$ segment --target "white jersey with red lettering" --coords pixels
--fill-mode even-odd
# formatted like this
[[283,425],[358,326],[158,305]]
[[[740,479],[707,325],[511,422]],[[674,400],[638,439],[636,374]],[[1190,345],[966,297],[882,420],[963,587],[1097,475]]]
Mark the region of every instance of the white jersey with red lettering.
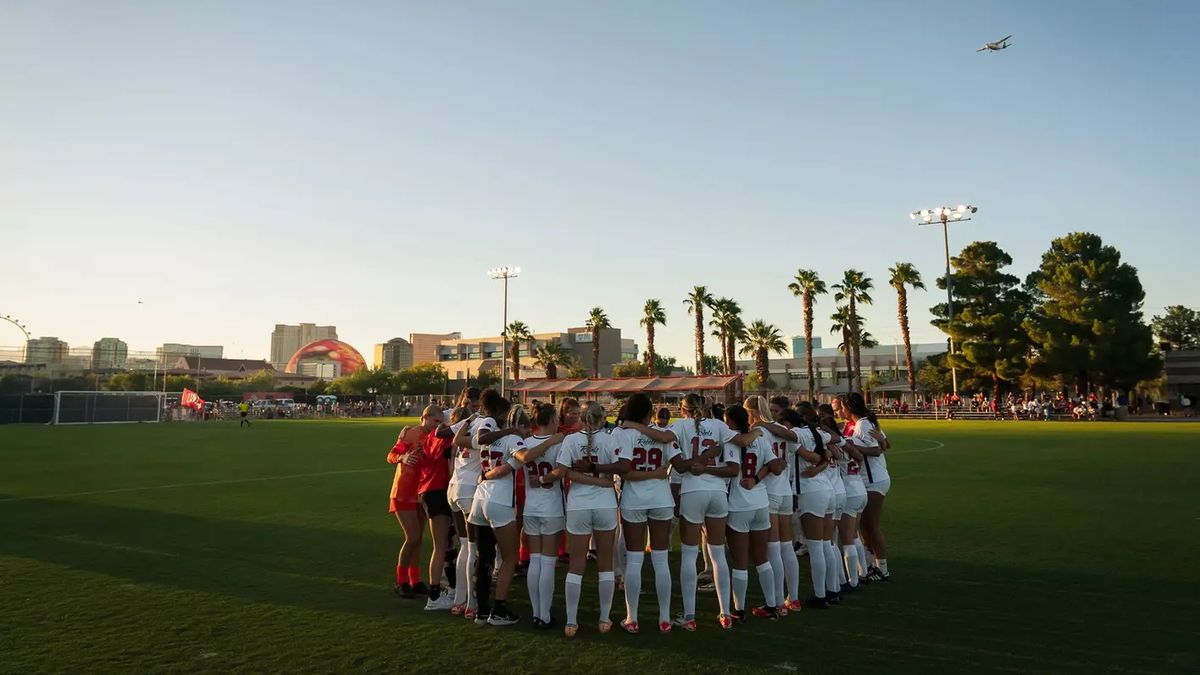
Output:
[[[832,490],[833,488],[824,470],[811,478],[803,475],[804,471],[816,466],[798,455],[796,464],[797,472],[797,479],[796,483],[801,493],[823,490]],[[816,452],[817,448],[816,438],[808,427],[796,427],[795,431],[800,441],[798,447],[802,447],[809,452]],[[819,428],[815,430],[820,437],[823,444],[827,444],[830,440],[829,434]]]
[[469,498],[474,494],[481,474],[481,460],[480,455],[481,449],[476,441],[478,434],[498,430],[495,420],[490,417],[480,417],[471,421],[469,432],[472,444],[471,448],[455,448],[453,467],[451,478],[448,486],[448,499],[452,501],[461,498]]
[[509,434],[489,445],[482,448],[480,453],[481,475],[493,469],[506,464],[513,470],[508,475],[490,480],[481,480],[476,489],[474,499],[510,506],[515,506],[514,491],[515,481],[520,473],[522,464],[513,454],[525,448],[524,438],[515,434]]
[[777,475],[769,473],[764,480],[769,495],[780,497],[789,497],[793,495],[793,484],[790,470],[794,464],[794,448],[795,444],[773,434],[766,429],[762,429],[765,438],[772,448],[773,459],[783,459],[788,462],[788,469]]
[[[617,440],[610,434],[602,430],[593,432],[581,431],[571,434],[562,442],[556,461],[558,465],[570,468],[578,460],[588,454],[588,437],[591,436],[591,458],[595,464],[612,464],[624,458]],[[568,492],[566,511],[613,508],[617,507],[616,493],[612,486],[600,486],[574,482]]]
[[[678,420],[670,426],[684,457],[693,458],[715,447],[723,448],[717,457],[708,460],[705,466],[714,467],[739,462],[736,447],[728,443],[736,434],[721,420],[708,418],[698,421],[689,418]],[[709,490],[725,492],[729,489],[727,479],[705,474],[697,476],[685,471],[681,476],[681,494],[697,491]]]
[[[638,431],[631,429],[618,428],[612,431],[612,435],[620,444],[623,456],[630,457],[633,471],[655,471],[669,464],[672,459],[681,454],[678,444],[673,442],[661,443],[653,440]],[[622,480],[620,506],[624,509],[640,509],[667,508],[675,506],[668,478],[644,480]]]
[[749,491],[741,486],[741,479],[756,477],[764,464],[772,460],[775,455],[770,442],[766,437],[769,432],[759,429],[760,434],[756,436],[750,444],[744,448],[728,445],[734,448],[740,462],[740,474],[732,479],[729,492],[728,507],[730,511],[753,511],[766,508],[770,505],[766,482],[757,482]]
[[[851,440],[857,445],[874,448],[880,446],[871,433],[877,427],[865,418],[860,418],[855,424]],[[890,479],[885,458],[882,454],[878,456],[866,456],[867,464],[870,470],[868,476],[864,476],[865,481],[869,476],[870,482],[876,483]]]
[[[551,446],[534,461],[526,463],[524,467],[524,474],[526,482],[526,493],[523,513],[528,516],[549,517],[564,517],[564,508],[561,481],[555,481],[546,486],[539,483],[539,477],[548,475],[554,470],[562,443]],[[526,439],[526,447],[535,447],[551,437],[534,435]]]

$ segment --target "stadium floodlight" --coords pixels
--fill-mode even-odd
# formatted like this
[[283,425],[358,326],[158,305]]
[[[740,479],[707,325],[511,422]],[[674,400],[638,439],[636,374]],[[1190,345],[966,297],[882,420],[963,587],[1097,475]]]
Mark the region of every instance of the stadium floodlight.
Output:
[[500,279],[504,280],[503,304],[501,337],[502,337],[500,392],[501,396],[505,396],[505,384],[507,372],[507,318],[508,284],[509,279],[517,277],[520,273],[520,267],[510,266],[502,266],[489,269],[488,274],[493,279]]
[[[966,204],[960,204],[956,206],[940,206],[929,209],[924,209],[910,213],[910,219],[918,221],[923,224],[941,223],[943,234],[945,261],[945,273],[947,297],[947,317],[948,327],[953,317],[952,279],[950,267],[950,260],[948,242],[948,221],[965,222],[971,220],[971,215],[977,212],[977,207]],[[958,392],[956,370],[952,362],[951,367],[953,393],[957,396]],[[953,354],[954,344],[952,335],[949,339],[949,351]]]

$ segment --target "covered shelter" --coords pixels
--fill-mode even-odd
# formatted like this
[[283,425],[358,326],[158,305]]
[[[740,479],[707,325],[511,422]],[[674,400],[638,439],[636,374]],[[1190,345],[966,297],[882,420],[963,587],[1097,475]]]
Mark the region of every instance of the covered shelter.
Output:
[[521,393],[523,402],[527,402],[532,398],[568,396],[587,399],[597,399],[602,396],[614,398],[635,393],[644,393],[656,400],[677,399],[689,393],[723,392],[725,399],[732,399],[740,395],[742,375],[727,375],[640,377],[626,377],[570,379],[556,379],[532,378],[514,381],[506,387],[508,391]]

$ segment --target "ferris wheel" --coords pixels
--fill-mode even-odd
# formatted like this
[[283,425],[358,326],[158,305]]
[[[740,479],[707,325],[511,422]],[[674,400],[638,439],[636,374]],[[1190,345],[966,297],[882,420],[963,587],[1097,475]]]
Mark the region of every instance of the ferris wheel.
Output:
[[27,344],[32,337],[26,326],[13,316],[5,314],[0,314],[0,319],[15,326],[24,335],[24,340],[21,347],[22,361],[25,360]]

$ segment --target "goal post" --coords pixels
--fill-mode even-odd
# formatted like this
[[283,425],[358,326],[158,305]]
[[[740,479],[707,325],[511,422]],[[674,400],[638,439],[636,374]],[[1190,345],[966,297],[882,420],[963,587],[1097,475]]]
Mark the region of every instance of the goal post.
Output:
[[55,393],[53,424],[158,423],[162,418],[165,394],[159,392],[99,391],[60,391]]

